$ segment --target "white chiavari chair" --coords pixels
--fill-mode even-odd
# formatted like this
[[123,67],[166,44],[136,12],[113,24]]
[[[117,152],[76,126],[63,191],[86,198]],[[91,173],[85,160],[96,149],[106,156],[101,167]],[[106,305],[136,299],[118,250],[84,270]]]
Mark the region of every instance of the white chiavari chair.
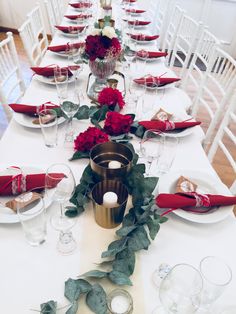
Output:
[[50,29],[52,35],[54,35],[55,31],[55,25],[59,25],[61,22],[63,16],[63,12],[62,1],[56,0],[45,0],[44,2],[45,6],[46,14],[47,12],[48,21]]
[[37,5],[27,16],[28,18],[18,30],[24,46],[26,52],[32,66],[39,65],[47,49],[48,45],[48,41],[46,32],[42,16],[39,5]]
[[183,78],[188,66],[191,56],[195,51],[197,42],[200,36],[203,29],[203,24],[196,21],[187,15],[184,15],[181,21],[180,27],[179,27],[177,35],[174,42],[173,49],[171,56],[169,60],[169,66],[172,67],[175,65],[179,66],[181,68],[178,74],[179,78]]
[[197,118],[200,114],[204,120],[202,125],[206,135],[204,141],[204,147],[207,151],[212,140],[212,136],[214,131],[218,127],[222,120],[229,104],[235,91],[236,87],[236,61],[226,52],[220,48],[216,46],[213,52],[211,59],[210,65],[207,70],[199,93],[198,93],[193,105],[192,115]]
[[0,42],[0,103],[5,105],[11,102],[16,102],[20,100],[24,93],[26,88],[20,68],[16,49],[12,33],[7,31],[7,38]]
[[173,14],[171,16],[169,23],[168,22],[166,33],[164,39],[162,43],[161,50],[164,50],[169,53],[166,59],[167,60],[167,64],[169,64],[169,60],[171,57],[171,53],[173,49],[174,43],[177,36],[178,31],[181,24],[182,19],[185,13],[185,11],[178,5],[176,5],[173,10]]
[[188,93],[192,100],[193,105],[191,111],[195,111],[193,112],[196,113],[196,109],[197,108],[193,109],[197,101],[198,97],[201,92],[202,86],[204,82],[205,77],[208,70],[211,65],[211,61],[214,50],[220,44],[218,39],[210,32],[205,27],[202,33],[197,44],[196,49],[194,53],[191,57],[190,64],[187,66],[189,67],[185,74],[180,83],[180,87]]
[[[226,112],[219,128],[209,150],[208,154],[208,158],[210,162],[214,164],[214,160],[217,154],[223,162],[223,158],[225,158],[232,170],[231,174],[234,173],[233,178],[236,178],[236,99],[235,94],[232,99],[231,103]],[[234,179],[230,189],[233,194],[236,194],[236,179]],[[223,153],[223,156],[219,155]]]

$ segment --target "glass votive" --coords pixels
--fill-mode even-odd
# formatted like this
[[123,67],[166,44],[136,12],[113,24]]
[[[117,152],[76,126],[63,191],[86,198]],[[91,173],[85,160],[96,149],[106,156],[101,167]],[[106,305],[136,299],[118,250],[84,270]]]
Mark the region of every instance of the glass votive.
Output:
[[107,83],[110,88],[117,89],[118,81],[117,79],[109,78],[111,79],[107,79]]
[[122,289],[115,289],[110,292],[107,298],[107,303],[109,311],[109,313],[114,314],[131,314],[133,311],[133,302],[132,297],[126,290]]

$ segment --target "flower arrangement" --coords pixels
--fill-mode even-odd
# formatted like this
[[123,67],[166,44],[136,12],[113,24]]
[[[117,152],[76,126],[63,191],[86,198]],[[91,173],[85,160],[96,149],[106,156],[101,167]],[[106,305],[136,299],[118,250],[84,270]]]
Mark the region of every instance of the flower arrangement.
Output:
[[74,148],[76,151],[83,152],[88,152],[97,144],[109,141],[108,135],[99,129],[95,127],[89,127],[86,131],[82,132],[78,135],[74,141]]
[[108,112],[106,116],[106,118],[104,126],[104,131],[110,135],[113,136],[115,136],[128,133],[130,130],[131,126],[133,122],[133,117],[130,115],[124,115],[117,112]]
[[91,34],[87,36],[85,44],[85,53],[87,57],[90,61],[93,61],[98,58],[98,59],[113,58],[118,58],[121,52],[121,47],[120,43],[118,39],[114,28],[109,26],[107,26],[102,29],[93,29],[95,30]]
[[121,109],[123,108],[125,104],[122,93],[117,89],[109,88],[111,87],[106,87],[99,93],[98,98],[98,102],[100,106],[108,105],[106,106],[110,107],[108,108],[114,110],[116,105],[118,105],[119,108],[117,109]]

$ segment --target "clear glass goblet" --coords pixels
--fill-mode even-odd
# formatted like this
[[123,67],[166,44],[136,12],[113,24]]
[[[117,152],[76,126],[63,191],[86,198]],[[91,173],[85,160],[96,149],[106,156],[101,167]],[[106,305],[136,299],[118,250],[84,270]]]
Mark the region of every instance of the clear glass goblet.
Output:
[[[52,164],[47,170],[45,179],[46,193],[51,199],[59,204],[59,209],[52,215],[50,220],[52,227],[56,230],[60,232],[59,240],[57,246],[58,251],[64,255],[72,253],[76,247],[76,242],[70,230],[76,223],[76,219],[67,217],[65,214],[65,205],[70,199],[74,193],[75,189],[75,180],[74,176],[70,167],[65,164]],[[58,180],[58,175],[64,174],[64,176]],[[55,182],[57,183],[55,186]]]
[[198,309],[200,305],[201,292],[203,285],[203,281],[200,273],[197,269],[190,265],[186,264],[176,264],[170,271],[162,281],[160,287],[159,291],[159,295],[160,301],[162,306],[155,309],[151,314],[190,314],[195,313]]

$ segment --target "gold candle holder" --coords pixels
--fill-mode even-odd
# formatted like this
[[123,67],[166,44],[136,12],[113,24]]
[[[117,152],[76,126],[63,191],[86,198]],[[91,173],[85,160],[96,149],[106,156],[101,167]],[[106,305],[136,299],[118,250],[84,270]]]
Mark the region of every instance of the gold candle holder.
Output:
[[[122,222],[126,206],[128,197],[128,191],[125,185],[119,181],[115,180],[103,180],[98,183],[93,187],[92,192],[92,197],[94,210],[95,220],[97,224],[104,228],[109,229],[116,227]],[[118,197],[117,206],[111,207],[107,207],[103,205],[103,195],[108,192],[112,192],[116,193]]]
[[[115,179],[120,180],[125,177],[131,168],[132,165],[133,155],[132,151],[125,145],[123,144],[112,142],[107,142],[99,144],[95,145],[90,153],[90,164],[92,169],[102,180],[107,179]],[[120,167],[115,169],[113,168],[109,168],[109,162],[116,161],[120,163]]]
[[105,26],[105,21],[102,17],[101,19],[98,19],[98,23],[99,29],[103,29]]
[[110,88],[117,89],[118,81],[117,79],[109,78],[111,79],[107,79],[107,83]]

